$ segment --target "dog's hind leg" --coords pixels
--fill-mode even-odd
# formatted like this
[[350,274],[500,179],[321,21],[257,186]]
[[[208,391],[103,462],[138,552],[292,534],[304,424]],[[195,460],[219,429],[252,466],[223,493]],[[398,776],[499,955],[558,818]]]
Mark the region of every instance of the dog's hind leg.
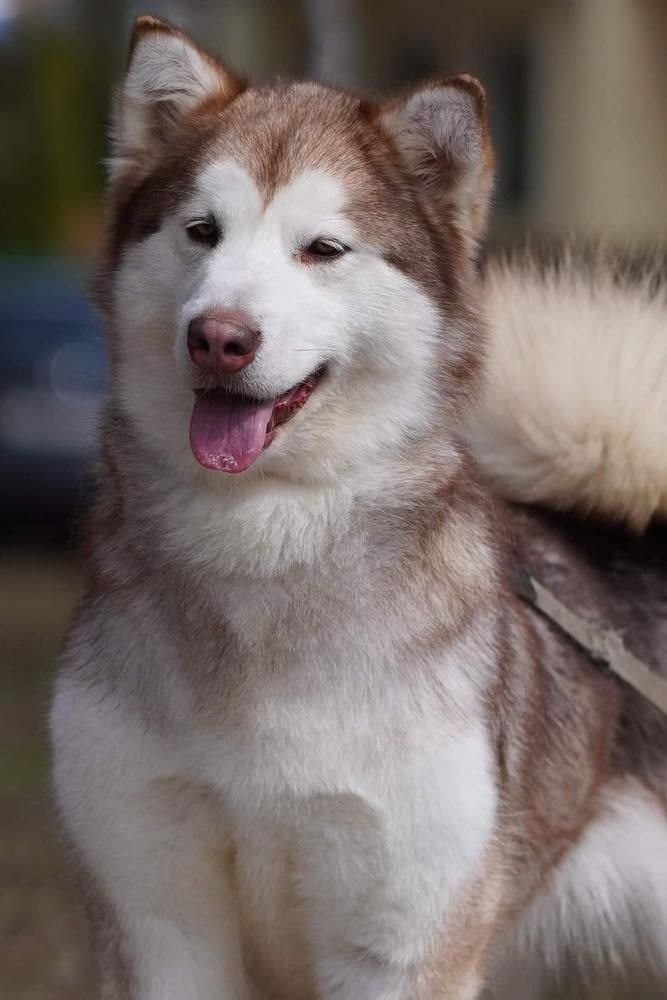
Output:
[[658,982],[664,991],[667,980],[667,810],[659,798],[636,780],[629,778],[608,787],[597,815],[551,876],[547,884],[529,905],[491,972],[489,998],[496,1000],[516,1000],[525,996],[538,1000],[552,989],[575,983],[590,983],[634,980],[636,976]]

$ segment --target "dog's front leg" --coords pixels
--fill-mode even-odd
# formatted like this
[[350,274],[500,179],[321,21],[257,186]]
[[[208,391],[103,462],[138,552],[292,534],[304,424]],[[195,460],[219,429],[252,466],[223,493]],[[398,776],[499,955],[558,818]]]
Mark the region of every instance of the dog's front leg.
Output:
[[67,679],[61,679],[52,714],[57,796],[78,859],[92,916],[94,954],[100,1000],[247,1000],[250,994],[243,972],[236,918],[227,881],[224,823],[216,797],[204,786],[186,778],[168,745],[146,730],[129,710],[119,711],[108,697]]
[[494,860],[493,838],[496,808],[496,797],[489,746],[481,730],[474,727],[456,741],[456,746],[441,747],[393,771],[388,761],[384,775],[385,786],[355,794],[318,797],[302,817],[299,885],[309,933],[309,950],[313,956],[319,998],[329,1000],[475,1000],[482,989],[489,935],[500,900],[500,868]]
[[[454,912],[442,920],[444,927],[433,928],[433,933],[424,936],[419,946],[412,951],[397,944],[390,929],[385,927],[386,939],[381,951],[354,944],[352,940],[333,943],[322,940],[328,935],[316,934],[319,954],[316,966],[316,978],[320,1000],[478,1000],[485,985],[486,963],[497,893],[494,886],[489,892],[478,884],[471,884],[460,896],[456,907],[464,916],[463,925],[459,925],[459,914]],[[484,871],[491,876],[491,882],[497,881],[497,873]],[[391,923],[392,915],[387,913],[387,924]]]

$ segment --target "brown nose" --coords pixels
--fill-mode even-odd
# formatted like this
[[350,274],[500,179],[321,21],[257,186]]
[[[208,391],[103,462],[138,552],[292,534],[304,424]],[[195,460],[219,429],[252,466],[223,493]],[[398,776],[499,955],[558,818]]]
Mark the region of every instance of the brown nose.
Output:
[[230,310],[218,310],[194,318],[189,324],[187,339],[189,353],[193,362],[204,371],[211,374],[237,372],[251,363],[255,357],[260,335],[258,331],[251,326],[248,316],[241,312]]

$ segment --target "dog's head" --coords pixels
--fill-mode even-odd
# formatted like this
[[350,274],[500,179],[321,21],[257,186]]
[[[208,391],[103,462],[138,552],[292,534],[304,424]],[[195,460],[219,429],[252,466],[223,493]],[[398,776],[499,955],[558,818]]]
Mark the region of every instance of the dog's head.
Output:
[[452,413],[465,389],[478,348],[470,296],[476,244],[484,224],[492,166],[482,86],[467,76],[433,80],[384,105],[313,83],[251,87],[170,24],[143,16],[135,25],[127,73],[117,98],[112,145],[109,236],[100,277],[100,294],[112,331],[112,370],[117,402],[143,441],[186,474],[198,467],[254,475],[252,470],[315,478],[338,475],[344,466],[362,469],[375,455],[396,452],[423,436],[443,409]]

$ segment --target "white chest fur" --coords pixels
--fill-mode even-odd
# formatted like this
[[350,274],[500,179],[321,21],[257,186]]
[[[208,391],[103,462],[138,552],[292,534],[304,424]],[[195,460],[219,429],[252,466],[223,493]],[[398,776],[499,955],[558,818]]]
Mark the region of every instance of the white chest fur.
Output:
[[[235,725],[201,735],[196,744],[198,779],[217,788],[223,801],[233,848],[233,873],[244,937],[254,942],[253,961],[274,981],[285,978],[284,988],[307,980],[304,941],[317,928],[315,949],[342,956],[353,944],[382,960],[410,964],[428,948],[457,892],[473,875],[489,840],[495,812],[493,769],[487,735],[480,720],[452,715],[423,678],[385,673],[383,685],[369,684],[369,664],[339,664],[339,676],[317,684],[304,675],[295,690],[281,678],[262,687],[262,696],[250,700]],[[294,664],[295,672],[308,669],[302,664]],[[321,678],[321,661],[314,666]]]

